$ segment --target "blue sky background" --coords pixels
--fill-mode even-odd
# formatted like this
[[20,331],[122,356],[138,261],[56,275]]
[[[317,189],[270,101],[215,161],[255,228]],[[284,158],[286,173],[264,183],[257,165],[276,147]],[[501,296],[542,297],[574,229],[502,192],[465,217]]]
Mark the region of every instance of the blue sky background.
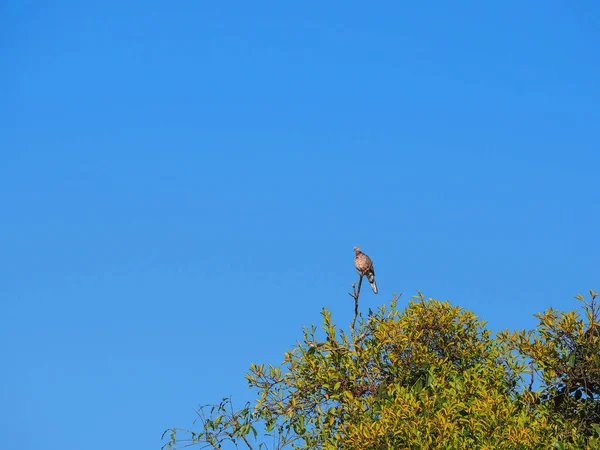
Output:
[[472,309],[494,330],[534,326],[534,313],[550,307],[575,308],[574,294],[600,288],[600,58],[600,7],[596,1],[418,2],[228,2],[39,2],[0,2],[0,302],[0,405],[2,449],[159,449],[161,431],[171,426],[191,426],[195,406],[231,395],[239,406],[252,397],[243,378],[250,363],[277,363],[301,335],[301,326],[320,322],[321,307],[330,309],[336,322],[346,327],[352,317],[353,246],[359,245],[374,259],[380,295],[364,291],[362,310],[389,301],[395,289],[409,298],[416,291]]

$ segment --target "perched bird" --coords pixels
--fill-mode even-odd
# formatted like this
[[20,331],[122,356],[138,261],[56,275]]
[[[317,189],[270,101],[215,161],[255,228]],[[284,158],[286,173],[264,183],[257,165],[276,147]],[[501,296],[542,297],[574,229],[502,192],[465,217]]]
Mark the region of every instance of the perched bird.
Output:
[[359,247],[354,247],[355,255],[354,263],[357,271],[361,277],[366,275],[374,294],[378,294],[377,284],[376,286],[374,269],[372,261],[369,256],[363,253]]

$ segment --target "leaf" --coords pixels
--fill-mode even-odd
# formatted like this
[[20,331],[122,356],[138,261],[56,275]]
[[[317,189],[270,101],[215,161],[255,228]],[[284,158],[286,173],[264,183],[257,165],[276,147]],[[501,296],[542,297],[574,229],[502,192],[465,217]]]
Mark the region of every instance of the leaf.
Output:
[[238,429],[237,435],[241,437],[242,436],[246,436],[250,431],[250,427],[251,427],[250,423],[247,423],[243,425]]
[[428,387],[432,385],[434,378],[432,374],[430,373],[428,373],[427,376],[426,386]]
[[421,392],[423,387],[423,382],[422,378],[419,378],[413,387],[413,391],[417,393],[417,394]]

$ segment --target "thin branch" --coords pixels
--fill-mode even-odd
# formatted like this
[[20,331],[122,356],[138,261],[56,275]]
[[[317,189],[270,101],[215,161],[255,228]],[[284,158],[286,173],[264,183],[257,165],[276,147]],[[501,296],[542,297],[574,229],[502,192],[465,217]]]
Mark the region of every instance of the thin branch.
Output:
[[361,274],[359,279],[358,286],[359,287],[356,287],[356,283],[352,284],[353,292],[354,293],[349,293],[350,296],[354,298],[355,302],[354,312],[354,316],[353,320],[351,324],[351,328],[354,335],[355,328],[355,324],[359,311],[358,312],[359,304],[359,297],[362,284],[362,282],[364,274]]

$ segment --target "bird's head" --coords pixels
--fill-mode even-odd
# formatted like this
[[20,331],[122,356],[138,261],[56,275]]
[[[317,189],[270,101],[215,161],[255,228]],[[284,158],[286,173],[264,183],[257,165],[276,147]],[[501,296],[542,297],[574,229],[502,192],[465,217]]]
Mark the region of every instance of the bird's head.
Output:
[[355,253],[358,254],[362,253],[360,248],[357,246],[355,246],[354,249]]

